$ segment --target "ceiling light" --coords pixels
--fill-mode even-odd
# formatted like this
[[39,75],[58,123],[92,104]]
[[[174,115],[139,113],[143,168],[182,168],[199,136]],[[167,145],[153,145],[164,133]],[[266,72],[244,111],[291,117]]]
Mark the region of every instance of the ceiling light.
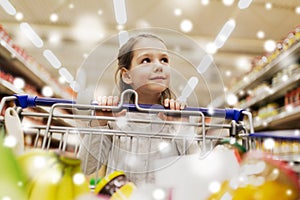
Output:
[[199,81],[197,77],[191,77],[188,81],[187,85],[186,85],[182,91],[181,96],[177,99],[180,101],[185,102],[192,92],[193,92]]
[[258,37],[256,38],[263,39],[265,37],[265,33],[262,31],[258,31],[256,35]]
[[221,48],[229,37],[232,32],[234,29],[236,25],[235,20],[233,19],[229,20],[224,24],[224,25],[221,30],[218,34],[214,42],[217,48]]
[[265,51],[270,52],[274,51],[276,47],[276,42],[273,40],[268,40],[264,43],[264,47]]
[[206,52],[209,54],[215,54],[217,52],[217,48],[214,42],[211,42],[207,44],[206,47]]
[[94,43],[98,41],[102,38],[104,34],[104,30],[105,30],[103,25],[102,22],[97,15],[89,14],[84,14],[86,15],[82,15],[77,19],[75,19],[75,24],[72,31],[70,32],[72,33],[74,38],[79,41],[83,43]]
[[61,40],[60,34],[56,33],[52,33],[54,32],[50,33],[49,40],[50,43],[55,44],[59,44]]
[[230,77],[232,74],[230,70],[228,70],[225,72],[226,76]]
[[178,8],[177,7],[174,11],[174,15],[176,16],[180,16],[182,14],[182,10]]
[[52,66],[56,69],[60,68],[62,64],[61,64],[60,60],[54,55],[54,53],[50,50],[47,49],[43,51],[43,55]]
[[210,0],[201,0],[202,5],[204,5],[204,6],[209,4]]
[[57,22],[58,20],[58,15],[55,13],[54,13],[50,15],[50,21],[53,22]]
[[70,86],[74,92],[79,92],[80,88],[80,86],[76,81],[72,81],[70,84]]
[[67,81],[65,82],[71,83],[74,79],[70,72],[65,68],[64,67],[60,69],[59,70],[59,74]]
[[41,48],[43,46],[43,42],[41,38],[38,35],[32,28],[28,23],[22,23],[21,22],[20,27],[21,30],[24,34],[36,47]]
[[75,5],[72,3],[71,3],[68,5],[69,9],[74,9]]
[[213,62],[213,57],[210,55],[205,55],[202,59],[198,67],[197,66],[197,70],[200,74],[204,73]]
[[234,2],[234,0],[222,0],[223,4],[226,6],[231,6]]
[[119,31],[124,30],[125,27],[123,26],[125,25],[117,24],[116,29]]
[[43,87],[41,92],[43,96],[48,97],[52,97],[54,93],[51,87],[47,86],[45,86]]
[[265,4],[265,9],[267,10],[271,10],[272,8],[272,3],[269,2]]
[[97,14],[101,16],[103,13],[103,12],[100,8],[97,12]]
[[0,0],[0,4],[5,11],[6,12],[10,15],[14,15],[16,14],[16,10],[12,4],[7,0]]
[[187,20],[184,20],[181,22],[180,27],[181,31],[186,32],[190,32],[193,28],[193,23],[189,20],[185,19]]
[[125,24],[127,21],[127,16],[126,9],[125,0],[113,0],[114,9],[115,13],[115,17],[118,24]]
[[118,35],[119,43],[119,45],[120,47],[124,45],[122,44],[124,44],[128,41],[129,37],[129,33],[126,31],[120,31]]
[[236,64],[239,69],[247,72],[251,70],[251,65],[252,67],[250,60],[246,58],[240,57],[242,58],[238,58],[236,62]]
[[23,13],[19,12],[17,13],[16,13],[15,17],[17,21],[21,21],[23,18]]
[[245,9],[249,7],[252,1],[253,0],[240,0],[238,4],[238,7],[241,9]]
[[136,26],[138,28],[148,28],[152,26],[149,24],[150,23],[145,20],[141,19],[137,21]]
[[84,60],[85,59],[88,57],[88,53],[84,53],[83,56]]
[[300,12],[300,6],[297,6],[295,9],[296,14],[298,14],[299,16]]

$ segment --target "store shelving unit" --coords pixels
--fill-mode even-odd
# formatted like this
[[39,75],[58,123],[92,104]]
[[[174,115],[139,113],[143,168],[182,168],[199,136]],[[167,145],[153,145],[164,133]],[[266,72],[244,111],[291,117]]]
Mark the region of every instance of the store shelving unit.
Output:
[[[1,72],[0,85],[0,98],[7,96],[11,96],[15,94],[26,94],[34,96],[40,96],[39,92],[45,85],[49,86],[53,89],[55,98],[72,99],[72,95],[67,91],[67,87],[60,84],[54,80],[46,70],[36,61],[24,52],[25,51],[14,44],[9,36],[1,26],[0,43],[0,68]],[[24,79],[26,85],[29,86],[22,89],[17,88],[13,83],[14,78],[19,77]],[[46,114],[50,112],[50,107],[36,107],[34,108],[28,108],[28,112],[35,112],[42,113]],[[70,120],[54,119],[52,123],[67,126],[74,126],[74,120]],[[41,124],[45,124],[46,120],[38,120],[35,118],[27,119],[26,123]],[[67,110],[59,110],[55,109],[54,114],[64,114],[68,112]],[[36,135],[26,134],[26,137],[30,137],[34,138]]]
[[13,69],[11,69],[12,73],[22,74],[23,77],[31,83],[35,85],[36,87],[41,88],[46,85],[48,85],[54,90],[55,96],[60,97],[67,99],[69,99],[72,97],[68,93],[61,89],[62,87],[55,81],[50,76],[47,72],[41,68],[37,66],[38,64],[34,62],[30,63],[27,61],[21,56],[8,44],[1,40],[0,53],[0,54],[7,62],[8,63],[13,66]]
[[281,53],[278,57],[273,60],[259,71],[257,72],[251,73],[245,78],[234,86],[230,91],[232,92],[230,93],[238,94],[238,92],[242,90],[246,90],[250,88],[252,88],[260,82],[269,79],[277,72],[281,70],[291,64],[296,63],[300,56],[300,42],[298,42],[285,51]]
[[[299,64],[300,60],[300,42],[296,42],[286,50],[281,53],[274,59],[259,70],[253,71],[233,86],[229,92],[239,97],[239,101],[238,108],[248,109],[255,113],[262,107],[269,103],[278,101],[284,102],[285,94],[292,89],[300,86],[299,82],[300,78],[300,69],[285,80],[281,80],[276,85],[264,88],[259,94],[250,96],[244,95],[243,96],[239,95],[242,90],[245,94],[265,81],[270,82],[272,78],[277,73],[285,69],[294,64]],[[280,105],[275,114],[265,118],[255,117],[254,124],[255,131],[270,129],[281,129],[300,128],[300,124],[296,121],[300,119],[300,105],[292,105],[288,106],[284,105]],[[214,101],[214,105],[221,106],[226,106],[225,99],[223,98],[218,98]]]

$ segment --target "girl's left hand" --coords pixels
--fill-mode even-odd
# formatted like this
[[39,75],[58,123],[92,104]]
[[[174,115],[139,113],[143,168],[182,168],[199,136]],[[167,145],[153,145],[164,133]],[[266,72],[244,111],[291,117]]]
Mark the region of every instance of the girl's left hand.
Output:
[[[169,108],[171,110],[183,110],[186,106],[186,102],[182,102],[172,99],[165,99],[164,102],[164,106],[165,108]],[[188,121],[188,119],[189,118],[180,116],[178,117],[172,116],[168,116],[161,112],[157,115],[163,120],[172,121]]]

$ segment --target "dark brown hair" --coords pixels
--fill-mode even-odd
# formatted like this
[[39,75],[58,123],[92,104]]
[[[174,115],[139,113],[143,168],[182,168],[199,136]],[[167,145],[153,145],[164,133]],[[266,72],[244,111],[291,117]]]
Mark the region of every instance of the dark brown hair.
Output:
[[[123,46],[119,49],[118,60],[118,67],[115,73],[115,80],[117,85],[118,85],[120,93],[121,93],[127,89],[132,89],[132,87],[124,82],[123,82],[122,78],[121,69],[124,68],[129,70],[130,69],[132,58],[133,60],[134,46],[142,39],[147,38],[151,38],[156,39],[165,44],[165,42],[159,37],[155,35],[147,33],[143,33],[130,38],[126,43],[122,45]],[[163,104],[163,100],[167,98],[173,98],[174,94],[171,92],[169,88],[167,88],[161,93],[161,97],[160,101],[162,105]]]

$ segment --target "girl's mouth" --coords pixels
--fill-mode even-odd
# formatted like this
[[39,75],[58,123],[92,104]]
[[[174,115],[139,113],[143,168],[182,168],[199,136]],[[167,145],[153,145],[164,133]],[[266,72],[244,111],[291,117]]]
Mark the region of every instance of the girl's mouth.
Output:
[[165,80],[165,77],[161,76],[157,76],[157,77],[150,78],[150,80]]

